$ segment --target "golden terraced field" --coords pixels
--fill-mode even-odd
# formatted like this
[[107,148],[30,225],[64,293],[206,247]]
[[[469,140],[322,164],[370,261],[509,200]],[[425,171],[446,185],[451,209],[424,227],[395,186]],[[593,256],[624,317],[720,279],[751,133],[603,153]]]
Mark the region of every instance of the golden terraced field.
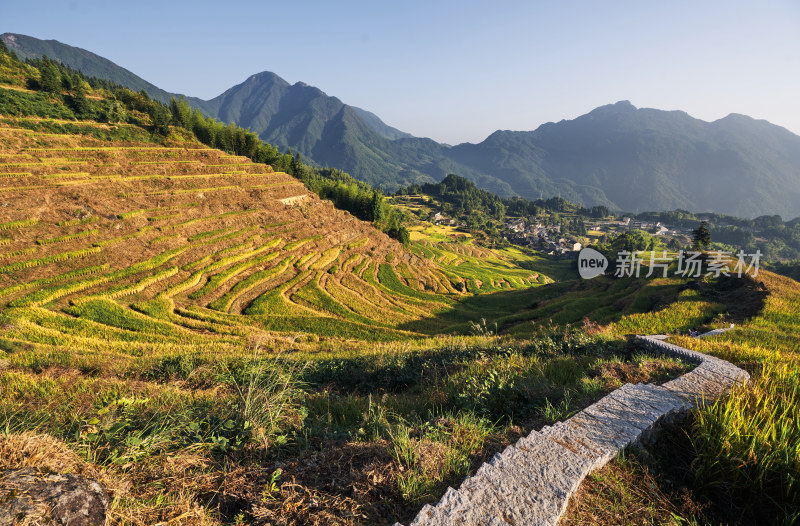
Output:
[[141,354],[169,346],[174,351],[232,347],[255,335],[302,332],[328,337],[380,340],[415,337],[447,330],[447,323],[425,323],[464,295],[529,287],[545,280],[536,272],[524,270],[488,250],[466,245],[419,242],[411,253],[367,224],[317,198],[292,176],[191,142],[168,147],[148,144],[110,144],[84,137],[40,133],[8,126],[0,128],[0,298],[13,329],[3,335],[8,345],[24,344],[61,349]]

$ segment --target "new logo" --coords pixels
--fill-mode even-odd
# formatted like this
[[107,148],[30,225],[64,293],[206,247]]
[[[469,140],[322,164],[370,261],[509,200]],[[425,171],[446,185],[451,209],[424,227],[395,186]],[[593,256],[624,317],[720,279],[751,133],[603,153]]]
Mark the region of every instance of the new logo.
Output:
[[580,276],[584,279],[591,279],[604,273],[609,264],[608,260],[602,253],[590,248],[583,248],[579,254],[578,261],[578,267]]

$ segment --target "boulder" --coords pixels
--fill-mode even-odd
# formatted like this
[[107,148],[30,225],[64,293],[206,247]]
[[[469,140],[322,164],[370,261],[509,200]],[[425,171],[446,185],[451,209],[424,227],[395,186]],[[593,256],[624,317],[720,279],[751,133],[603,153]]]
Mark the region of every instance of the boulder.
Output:
[[38,525],[51,524],[75,526],[100,526],[105,524],[106,510],[109,500],[106,490],[100,483],[95,480],[71,474],[58,474],[33,468],[9,469],[0,473],[0,525]]

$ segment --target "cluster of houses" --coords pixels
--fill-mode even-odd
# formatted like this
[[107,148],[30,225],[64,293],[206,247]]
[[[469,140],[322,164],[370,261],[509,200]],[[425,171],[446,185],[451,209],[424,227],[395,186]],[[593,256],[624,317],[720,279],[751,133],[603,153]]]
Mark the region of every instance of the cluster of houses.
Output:
[[582,248],[582,244],[575,239],[562,237],[560,225],[545,226],[538,222],[530,222],[526,224],[525,220],[521,218],[511,220],[506,223],[506,239],[513,244],[535,248],[551,255],[559,255],[576,257]]
[[691,235],[691,229],[672,228],[660,222],[651,222],[636,220],[629,217],[624,217],[619,220],[613,221],[605,221],[587,222],[587,227],[601,232],[614,233],[624,230],[628,230],[637,229],[646,231],[656,236],[668,236]]
[[435,224],[456,225],[457,223],[455,219],[446,216],[440,211],[436,211],[431,213],[429,217],[429,221]]
[[[583,246],[577,239],[562,234],[560,225],[545,225],[536,217],[529,218],[516,218],[508,220],[505,225],[505,232],[504,237],[511,243],[536,249],[550,255],[558,255],[568,257],[577,257]],[[629,217],[623,217],[617,220],[585,220],[586,228],[600,233],[617,234],[624,231],[637,229],[646,231],[655,236],[690,237],[693,231],[689,228],[674,228],[660,222],[651,222],[633,219]],[[458,225],[456,220],[445,215],[440,211],[433,211],[428,219],[435,224]]]
[[[576,257],[582,248],[582,244],[573,238],[562,235],[560,225],[545,226],[534,218],[527,221],[523,218],[509,220],[506,224],[506,239],[513,244],[534,248],[551,255],[559,255],[569,257]],[[655,236],[690,237],[693,231],[689,228],[674,228],[660,222],[651,222],[636,220],[629,217],[624,217],[618,220],[585,221],[586,228],[598,232],[610,234],[615,234],[628,230],[638,229],[646,231]]]

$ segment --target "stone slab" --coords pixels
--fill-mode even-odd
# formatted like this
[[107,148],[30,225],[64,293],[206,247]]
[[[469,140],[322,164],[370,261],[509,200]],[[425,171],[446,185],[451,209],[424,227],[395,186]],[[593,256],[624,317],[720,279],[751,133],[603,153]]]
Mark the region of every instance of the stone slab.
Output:
[[670,391],[689,402],[695,408],[704,405],[709,398],[709,394],[705,384],[706,379],[702,376],[693,374],[691,372],[663,384],[662,387]]
[[541,431],[542,436],[553,441],[588,460],[592,463],[592,469],[596,469],[600,467],[616,455],[617,450],[617,446],[609,443],[599,444],[591,439],[583,427],[567,424],[569,423],[558,423],[552,427]]
[[613,448],[615,454],[619,449],[628,445],[638,432],[635,428],[631,431],[622,430],[609,426],[608,423],[595,417],[583,410],[564,422],[564,425],[568,425],[581,432],[590,441],[604,448]]
[[608,427],[616,431],[622,436],[627,437],[627,441],[623,443],[623,446],[632,443],[640,433],[654,423],[655,418],[651,419],[649,413],[640,413],[633,410],[624,404],[610,396],[606,396],[598,402],[586,408],[583,412],[603,422]]

